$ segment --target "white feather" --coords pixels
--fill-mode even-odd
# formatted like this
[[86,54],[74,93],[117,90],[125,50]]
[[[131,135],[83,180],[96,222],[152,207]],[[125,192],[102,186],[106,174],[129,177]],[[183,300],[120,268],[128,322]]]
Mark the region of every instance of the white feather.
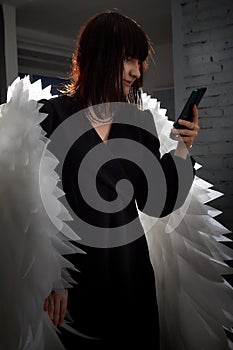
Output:
[[[71,279],[68,273],[63,274],[68,280],[63,279],[61,273],[66,267],[75,268],[61,255],[66,253],[81,252],[69,242],[70,238],[76,240],[80,239],[68,226],[64,221],[72,218],[58,199],[63,193],[57,186],[59,178],[55,171],[58,161],[46,148],[47,140],[39,123],[47,116],[39,112],[41,105],[36,102],[42,98],[51,99],[50,88],[42,90],[40,80],[32,85],[28,76],[21,80],[18,77],[8,89],[7,103],[0,106],[0,189],[1,209],[0,213],[1,233],[0,258],[1,279],[0,300],[0,348],[9,350],[24,349],[30,350],[55,349],[64,349],[48,316],[43,310],[44,301],[53,288],[63,289],[70,285]],[[62,239],[59,230],[63,232]]]
[[[233,250],[218,242],[227,240],[223,235],[230,232],[213,218],[221,212],[205,204],[224,194],[210,189],[213,185],[196,176],[195,177],[191,190],[186,201],[182,207],[166,217],[155,220],[140,212],[139,215],[147,237],[150,255],[155,274],[161,329],[161,340],[162,350],[204,350],[227,350],[230,343],[225,334],[224,328],[231,332],[233,321],[233,289],[223,278],[220,274],[232,274],[232,269],[223,261],[233,259]],[[169,138],[173,122],[168,120],[158,101],[143,93],[143,109],[151,109],[161,146],[160,150],[162,154],[176,148],[177,142]],[[197,164],[195,169],[199,169],[201,165]]]

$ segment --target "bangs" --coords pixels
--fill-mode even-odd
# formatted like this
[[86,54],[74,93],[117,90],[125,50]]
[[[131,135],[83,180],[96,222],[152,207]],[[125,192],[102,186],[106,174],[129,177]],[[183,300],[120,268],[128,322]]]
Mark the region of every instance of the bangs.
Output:
[[147,59],[149,51],[149,39],[141,28],[134,20],[130,20],[126,17],[118,19],[120,20],[116,26],[115,30],[116,38],[121,42],[119,43],[123,49],[122,58],[127,57],[136,58],[141,61],[145,61]]
[[96,22],[96,26],[95,31],[99,43],[107,55],[113,55],[113,52],[115,52],[117,57],[122,60],[123,58],[128,57],[136,58],[141,61],[145,61],[147,59],[151,46],[149,38],[142,29],[138,23],[134,20],[126,16],[121,15],[117,12],[110,11],[106,11],[105,13],[95,18]]

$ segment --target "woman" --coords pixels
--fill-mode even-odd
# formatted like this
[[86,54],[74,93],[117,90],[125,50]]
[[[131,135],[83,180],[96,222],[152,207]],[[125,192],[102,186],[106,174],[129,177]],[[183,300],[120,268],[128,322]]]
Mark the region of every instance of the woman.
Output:
[[[71,116],[76,116],[78,137],[68,152],[63,165],[62,176],[62,183],[68,204],[77,218],[80,229],[78,233],[82,238],[78,245],[87,254],[73,254],[68,257],[80,272],[71,275],[78,283],[69,290],[68,310],[74,322],[74,327],[86,336],[76,335],[62,331],[61,339],[67,349],[117,349],[123,346],[131,348],[160,349],[159,320],[157,307],[154,275],[150,260],[145,236],[138,217],[136,202],[139,209],[150,215],[159,217],[167,215],[182,205],[190,189],[193,178],[193,171],[189,169],[190,160],[188,152],[199,130],[197,107],[193,108],[193,122],[180,121],[187,129],[173,130],[178,144],[174,153],[166,154],[161,158],[159,152],[159,145],[151,113],[140,111],[141,99],[140,92],[143,82],[143,75],[151,45],[148,38],[139,25],[133,20],[116,12],[108,11],[92,17],[82,30],[73,57],[71,76],[71,83],[62,95],[49,101],[41,101],[45,104],[40,111],[49,114],[42,126],[54,143],[52,132]],[[122,206],[115,206],[115,212],[101,210],[101,202],[95,201],[93,209],[85,200],[81,186],[77,181],[83,160],[86,154],[98,146],[100,150],[84,170],[84,193],[95,180],[98,195],[110,204],[119,197]],[[45,301],[45,308],[56,325],[62,325],[66,310],[67,298],[53,291]],[[142,170],[150,168],[147,159],[152,152],[159,173],[152,173],[155,185],[152,200]],[[133,192],[128,188],[117,189],[118,182],[124,178],[133,184]],[[117,229],[117,235],[108,242],[112,230]],[[126,159],[130,153],[134,158],[137,153],[137,162]],[[108,232],[104,239],[100,238],[102,231]],[[131,143],[125,145],[122,139],[130,139]],[[64,133],[63,142],[70,137]],[[91,232],[86,232],[90,226],[95,229]],[[151,153],[144,153],[148,148]],[[137,148],[138,142],[142,147]]]

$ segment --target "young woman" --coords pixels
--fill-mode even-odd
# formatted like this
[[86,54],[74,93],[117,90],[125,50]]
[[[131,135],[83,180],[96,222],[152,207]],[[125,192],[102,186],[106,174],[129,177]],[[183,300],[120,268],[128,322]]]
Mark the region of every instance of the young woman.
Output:
[[[61,325],[67,309],[72,318],[74,327],[85,336],[75,335],[62,330],[61,339],[67,349],[118,349],[122,347],[129,348],[160,349],[160,334],[154,274],[150,260],[145,236],[138,217],[137,207],[150,215],[162,217],[166,215],[182,205],[190,189],[193,178],[193,170],[187,165],[191,164],[188,152],[199,130],[197,107],[193,108],[193,122],[180,121],[187,129],[174,130],[178,143],[175,152],[159,156],[159,142],[157,138],[152,116],[148,111],[143,112],[140,108],[142,102],[140,93],[143,82],[143,76],[151,46],[148,37],[135,21],[114,11],[108,11],[91,18],[81,31],[73,57],[71,76],[71,82],[61,96],[45,101],[41,111],[49,115],[41,124],[53,144],[53,132],[63,124],[75,116],[77,123],[75,127],[70,126],[70,131],[77,134],[77,139],[69,148],[62,168],[62,183],[68,204],[77,218],[80,229],[77,233],[81,238],[80,243],[75,243],[87,254],[73,254],[68,257],[80,272],[71,274],[78,283],[68,291],[68,298],[53,291],[45,301],[45,307],[56,326]],[[117,206],[114,213],[107,206],[102,208],[102,201],[94,200],[94,208],[87,203],[84,192],[92,188],[93,182],[100,197],[111,206],[111,202],[119,198],[122,206]],[[153,168],[153,164],[147,163],[148,149],[154,158],[158,172],[152,173],[155,185],[151,201],[143,170]],[[77,180],[83,159],[93,148],[101,148],[88,164],[84,172],[83,188]],[[133,185],[133,193],[128,187],[118,190],[118,182],[123,179],[127,180]],[[72,138],[65,132],[61,144]],[[113,230],[116,236],[109,238]],[[102,240],[102,232],[107,233]],[[125,144],[123,139],[131,141]],[[142,146],[137,148],[136,143]],[[129,159],[129,153],[133,158]]]

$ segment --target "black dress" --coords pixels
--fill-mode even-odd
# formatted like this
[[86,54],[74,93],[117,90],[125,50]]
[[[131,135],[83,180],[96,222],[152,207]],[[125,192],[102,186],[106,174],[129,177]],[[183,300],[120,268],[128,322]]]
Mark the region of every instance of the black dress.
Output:
[[[130,113],[131,124],[122,123],[120,113],[111,127],[107,144],[103,142],[84,114],[75,114],[80,108],[78,101],[68,96],[61,96],[48,101],[40,101],[44,103],[41,111],[50,114],[41,125],[51,139],[51,148],[53,144],[53,131],[65,120],[74,114],[78,125],[77,130],[84,128],[75,142],[66,130],[62,130],[64,136],[60,140],[62,147],[66,142],[71,143],[67,150],[62,166],[62,183],[67,202],[77,218],[70,225],[81,238],[80,243],[74,243],[87,254],[74,254],[66,256],[77,268],[79,272],[71,272],[72,277],[78,282],[69,291],[68,310],[74,322],[73,326],[86,336],[73,335],[61,328],[61,339],[67,349],[113,349],[126,348],[159,349],[159,319],[156,298],[156,292],[154,274],[149,255],[147,243],[137,212],[136,203],[140,210],[144,210],[146,201],[148,197],[148,186],[142,170],[145,160],[143,149],[148,149],[158,161],[163,171],[167,189],[166,197],[162,199],[154,193],[152,198],[163,206],[152,203],[146,206],[146,213],[155,216],[165,216],[183,204],[193,180],[193,175],[186,171],[188,161],[167,153],[160,159],[158,139],[143,128],[138,126],[138,120],[143,121],[156,133],[152,117],[149,111],[145,112],[139,111]],[[123,207],[113,213],[100,210],[89,205],[84,197],[78,182],[79,171],[86,155],[97,146],[101,146],[96,156],[92,157],[84,171],[84,186],[89,187],[93,181],[94,174],[97,191],[102,198],[110,203],[122,194],[116,191],[116,184],[123,179],[129,180],[134,189],[133,196],[130,190],[123,191],[120,201]],[[142,169],[133,160],[125,159],[119,151],[123,139],[130,140],[133,154],[136,141],[144,146],[137,151],[137,159]],[[178,197],[178,174],[180,170],[186,178],[181,195]],[[160,190],[160,184],[157,177],[155,192]],[[85,222],[94,229],[87,232]],[[50,149],[57,156],[56,149]],[[98,170],[100,157],[102,164]],[[109,141],[120,140],[115,143]]]

